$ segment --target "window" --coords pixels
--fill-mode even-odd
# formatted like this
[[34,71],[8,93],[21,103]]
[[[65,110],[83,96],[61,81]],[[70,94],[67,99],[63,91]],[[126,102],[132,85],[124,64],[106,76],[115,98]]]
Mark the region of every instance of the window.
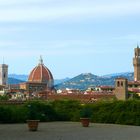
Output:
[[121,82],[121,86],[123,87],[123,82]]
[[6,75],[5,72],[3,76],[5,79]]
[[134,85],[134,87],[139,87],[136,85]]
[[120,82],[118,80],[117,84],[118,88],[120,86]]

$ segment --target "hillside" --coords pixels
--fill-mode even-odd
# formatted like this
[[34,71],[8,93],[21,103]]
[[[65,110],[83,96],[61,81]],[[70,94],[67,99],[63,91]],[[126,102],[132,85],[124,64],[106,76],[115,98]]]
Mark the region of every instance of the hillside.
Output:
[[[23,75],[19,74],[20,75],[16,74],[10,74],[8,75],[9,79],[8,77],[9,81],[9,84],[16,84],[21,83],[21,80],[23,82],[28,80],[28,75],[24,75],[23,73]],[[66,81],[70,80],[70,78],[66,78],[62,79],[55,79],[54,82],[55,85],[62,83]]]
[[23,81],[27,81],[28,77],[28,75],[20,74],[9,74],[8,77],[10,78],[17,79]]
[[115,73],[102,76],[105,77],[116,77],[119,76],[117,77],[123,76],[124,77],[133,78],[134,74],[131,72],[123,72],[119,73]]
[[57,85],[67,81],[71,79],[69,78],[65,78],[63,79],[54,79],[54,85]]
[[[128,79],[129,80],[133,80],[133,78],[134,74],[131,72],[126,72],[122,73],[117,73],[101,76],[94,75],[90,73],[81,74],[71,79],[69,78],[59,79],[55,79],[54,81],[56,90],[57,89],[61,89],[70,88],[84,90],[88,88],[89,87],[104,85],[107,85],[114,86],[115,78],[120,77],[124,77]],[[16,84],[21,83],[25,81],[27,81],[28,76],[26,75],[20,75],[14,74],[10,74],[8,79],[8,83],[11,84]]]
[[90,73],[85,73],[87,74],[81,74],[67,81],[62,83],[55,86],[57,90],[58,89],[63,89],[68,88],[77,89],[84,90],[88,88],[89,87],[91,87],[103,85],[114,86],[115,80],[118,77],[124,77],[128,79],[129,80],[133,80],[133,73],[124,73],[122,74],[121,72],[120,76],[118,73],[117,76],[114,76],[115,74],[103,76],[100,76],[94,75]]
[[18,79],[12,78],[9,77],[8,80],[8,84],[18,84],[24,82],[24,81]]

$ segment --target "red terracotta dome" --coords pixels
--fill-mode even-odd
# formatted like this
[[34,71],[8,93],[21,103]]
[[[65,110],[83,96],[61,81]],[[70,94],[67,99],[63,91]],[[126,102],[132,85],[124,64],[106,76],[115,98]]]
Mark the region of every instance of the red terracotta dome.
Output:
[[32,82],[43,83],[47,83],[48,87],[53,87],[53,77],[50,71],[43,63],[42,57],[41,59],[40,57],[40,61],[38,65],[39,66],[37,66],[34,68],[33,69],[30,73],[28,78],[28,82]]

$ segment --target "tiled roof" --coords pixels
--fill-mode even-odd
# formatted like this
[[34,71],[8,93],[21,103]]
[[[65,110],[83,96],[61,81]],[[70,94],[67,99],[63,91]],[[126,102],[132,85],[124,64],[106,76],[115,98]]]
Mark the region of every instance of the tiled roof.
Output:
[[140,85],[140,81],[130,81],[129,80],[128,85]]
[[43,64],[40,64],[34,68],[31,72],[28,78],[28,81],[31,82],[46,82],[50,80],[53,80],[53,77],[49,69]]

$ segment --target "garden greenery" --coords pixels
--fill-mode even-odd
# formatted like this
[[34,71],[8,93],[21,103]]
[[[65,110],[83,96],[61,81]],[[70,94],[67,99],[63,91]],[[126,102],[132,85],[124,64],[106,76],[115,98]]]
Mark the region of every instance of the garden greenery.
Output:
[[[90,109],[90,118],[91,122],[98,123],[108,123],[119,124],[136,125],[140,125],[140,101],[138,100],[117,101],[104,101],[98,102],[91,104],[82,104],[78,101],[72,100],[62,100],[58,101],[50,101],[52,102],[44,101],[31,101],[24,103],[26,104],[18,105],[0,105],[0,123],[22,123],[26,122],[27,119],[38,119],[43,122],[54,121],[79,121],[81,116],[81,113],[84,107],[84,113],[88,113]],[[31,107],[30,109],[28,108]]]

